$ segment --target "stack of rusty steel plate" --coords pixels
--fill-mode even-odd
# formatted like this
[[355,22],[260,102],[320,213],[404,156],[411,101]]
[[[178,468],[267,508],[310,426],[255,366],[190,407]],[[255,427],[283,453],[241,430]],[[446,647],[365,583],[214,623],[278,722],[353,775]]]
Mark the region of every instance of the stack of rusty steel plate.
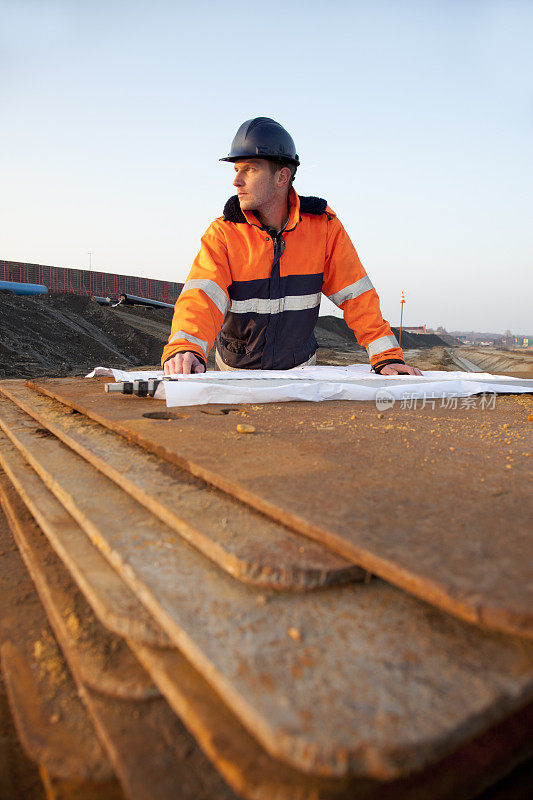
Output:
[[298,800],[464,800],[473,799],[532,755],[533,625],[530,465],[533,397],[501,397],[493,408],[443,404],[393,408],[381,414],[369,403],[346,402],[194,407],[167,410],[159,400],[104,394],[104,379],[1,380],[0,385],[0,495],[3,510],[1,559],[2,667],[18,733],[28,753],[39,764],[51,798],[59,781],[74,781],[103,798]]

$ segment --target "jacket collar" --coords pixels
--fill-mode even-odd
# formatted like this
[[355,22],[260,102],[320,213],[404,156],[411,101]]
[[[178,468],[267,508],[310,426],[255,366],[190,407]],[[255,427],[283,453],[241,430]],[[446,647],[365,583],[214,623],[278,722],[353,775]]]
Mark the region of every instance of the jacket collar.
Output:
[[[311,196],[307,197],[300,197],[292,187],[289,194],[290,217],[285,230],[288,231],[294,229],[301,218],[301,213],[320,215],[326,212],[327,204],[326,200],[316,197]],[[237,223],[247,223],[261,228],[259,221],[254,214],[248,211],[243,213],[240,207],[238,196],[234,195],[225,203],[223,215],[225,221]]]
[[285,231],[293,230],[300,219],[300,204],[301,206],[300,198],[294,189],[291,188],[288,195],[290,212],[289,215],[289,219],[285,227]]

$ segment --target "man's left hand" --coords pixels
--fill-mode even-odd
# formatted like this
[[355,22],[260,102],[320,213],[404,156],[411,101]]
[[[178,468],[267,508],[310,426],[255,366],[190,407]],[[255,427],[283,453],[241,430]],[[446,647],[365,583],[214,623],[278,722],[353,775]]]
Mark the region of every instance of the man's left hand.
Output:
[[382,375],[394,375],[403,374],[422,375],[421,369],[404,364],[396,363],[398,364],[389,364],[383,367],[380,373]]

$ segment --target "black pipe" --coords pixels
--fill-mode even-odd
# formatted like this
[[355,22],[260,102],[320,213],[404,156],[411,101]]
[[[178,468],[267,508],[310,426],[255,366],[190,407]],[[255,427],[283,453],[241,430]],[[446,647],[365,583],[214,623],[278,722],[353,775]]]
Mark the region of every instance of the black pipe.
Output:
[[139,305],[156,308],[166,308],[173,309],[175,305],[159,301],[132,295],[131,294],[121,293],[118,299],[118,305]]

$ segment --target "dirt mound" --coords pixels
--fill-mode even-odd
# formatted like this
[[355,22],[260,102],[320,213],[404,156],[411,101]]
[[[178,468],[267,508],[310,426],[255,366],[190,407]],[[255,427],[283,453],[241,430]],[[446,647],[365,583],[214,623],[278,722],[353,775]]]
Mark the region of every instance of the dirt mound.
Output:
[[320,348],[337,349],[358,351],[365,351],[357,342],[353,333],[342,318],[331,316],[321,316],[318,320],[314,333]]
[[432,348],[423,348],[419,350],[405,350],[406,361],[409,365],[417,367],[423,371],[429,370],[450,371],[457,371],[462,369],[453,360],[446,348],[437,346]]
[[159,364],[162,348],[160,339],[145,332],[134,329],[87,297],[72,294],[60,293],[29,297],[17,296],[10,293],[0,293],[0,377],[66,376],[83,374],[95,365],[108,364],[121,368],[143,365]]
[[[342,318],[330,316],[321,316],[318,321],[315,330],[315,336],[320,347],[362,350],[355,340],[353,333]],[[401,343],[403,349],[421,349],[426,348],[441,347],[446,344],[441,337],[435,334],[412,334],[402,330]],[[399,328],[391,328],[399,341],[400,335]]]
[[458,338],[449,334],[443,334],[439,334],[440,338],[449,346],[460,347],[458,346],[463,346],[464,343]]
[[[435,334],[423,334],[409,333],[403,330],[401,336],[401,345],[403,349],[420,349],[437,347],[441,347],[445,345],[445,343],[441,337]],[[400,329],[395,327],[392,330],[398,340],[400,340]]]

